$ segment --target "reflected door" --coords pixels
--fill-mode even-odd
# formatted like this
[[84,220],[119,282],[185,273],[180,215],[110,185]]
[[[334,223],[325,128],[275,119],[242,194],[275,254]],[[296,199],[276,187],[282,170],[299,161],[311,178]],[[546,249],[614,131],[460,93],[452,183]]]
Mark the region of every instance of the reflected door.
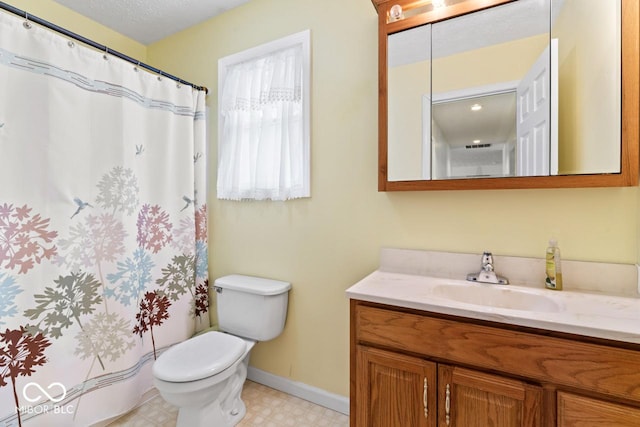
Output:
[[557,89],[558,85],[557,72],[558,44],[557,39],[553,39],[550,44],[539,57],[521,81],[517,89],[517,176],[533,176],[558,175],[558,149],[557,120],[558,102]]

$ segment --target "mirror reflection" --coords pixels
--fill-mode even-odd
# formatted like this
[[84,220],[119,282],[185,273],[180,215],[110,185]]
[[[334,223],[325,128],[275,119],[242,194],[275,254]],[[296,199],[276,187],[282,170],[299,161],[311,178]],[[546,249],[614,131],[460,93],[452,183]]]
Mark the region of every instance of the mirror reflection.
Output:
[[388,36],[388,181],[599,173],[620,173],[620,0],[518,0],[511,3],[429,25],[425,25]]
[[387,122],[389,138],[388,151],[388,181],[430,179],[431,147],[430,141],[431,99],[431,25],[425,25],[388,36],[388,118]]
[[514,176],[516,169],[516,95],[514,90],[505,92],[450,100],[434,101],[432,108],[432,149],[434,154],[433,171],[433,179]]
[[552,0],[552,38],[559,40],[558,50],[559,72],[559,109],[558,113],[559,169],[559,174],[619,173],[621,169],[621,147],[619,143],[621,136],[621,0]]

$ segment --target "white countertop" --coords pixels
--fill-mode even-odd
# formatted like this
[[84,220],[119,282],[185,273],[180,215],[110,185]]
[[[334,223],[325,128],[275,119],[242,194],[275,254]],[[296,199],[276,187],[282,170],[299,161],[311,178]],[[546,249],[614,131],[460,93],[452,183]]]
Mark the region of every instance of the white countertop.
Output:
[[[447,279],[410,274],[375,271],[345,291],[350,299],[360,300],[438,313],[581,335],[640,344],[640,298],[615,296],[575,291],[554,291],[545,289],[512,285],[494,285],[468,282],[463,280]],[[514,302],[513,307],[525,307],[528,301],[542,301],[538,308],[528,309],[508,308],[510,297]],[[507,304],[497,304],[491,299],[495,296],[496,300],[507,301]]]

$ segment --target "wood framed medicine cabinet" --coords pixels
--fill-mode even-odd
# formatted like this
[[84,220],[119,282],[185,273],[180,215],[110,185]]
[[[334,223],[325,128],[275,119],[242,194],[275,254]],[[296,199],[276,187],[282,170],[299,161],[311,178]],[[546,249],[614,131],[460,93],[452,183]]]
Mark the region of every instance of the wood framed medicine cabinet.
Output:
[[[487,189],[549,188],[610,187],[638,186],[640,155],[639,143],[640,131],[640,61],[639,57],[640,41],[640,9],[638,0],[620,0],[620,73],[619,86],[620,120],[618,132],[620,136],[619,161],[615,171],[596,172],[560,172],[530,176],[509,176],[451,177],[440,179],[423,178],[389,179],[389,143],[388,56],[389,36],[430,24],[435,24],[479,12],[488,12],[518,0],[371,0],[378,14],[379,60],[378,191],[451,190]],[[430,106],[429,113],[423,121],[428,121],[431,128]],[[430,145],[422,151],[432,151]],[[436,3],[445,3],[440,7],[435,7]],[[403,13],[399,18],[398,9]],[[433,140],[429,132],[428,140]]]

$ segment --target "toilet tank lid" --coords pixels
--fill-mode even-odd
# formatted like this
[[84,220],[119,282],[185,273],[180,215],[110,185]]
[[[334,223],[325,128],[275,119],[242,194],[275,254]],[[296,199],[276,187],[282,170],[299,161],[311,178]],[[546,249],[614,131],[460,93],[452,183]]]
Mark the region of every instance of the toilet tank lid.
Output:
[[215,279],[215,286],[224,289],[228,289],[255,294],[260,295],[276,295],[284,293],[291,289],[291,284],[288,282],[251,276],[239,275],[229,275]]

